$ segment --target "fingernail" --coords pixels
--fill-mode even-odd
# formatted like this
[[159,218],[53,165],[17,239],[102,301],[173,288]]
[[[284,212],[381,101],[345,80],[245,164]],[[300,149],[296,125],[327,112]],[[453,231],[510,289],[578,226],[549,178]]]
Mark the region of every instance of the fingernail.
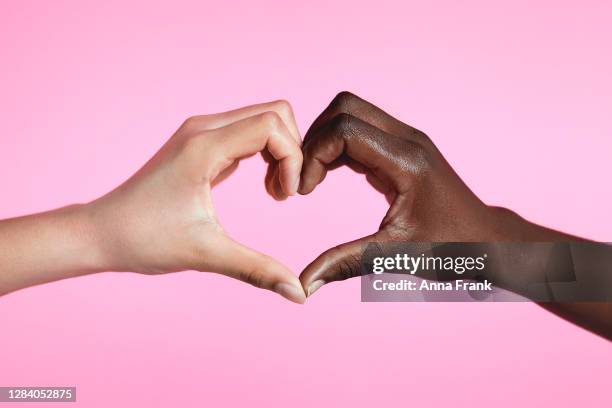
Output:
[[303,290],[300,286],[299,288],[291,284],[287,283],[279,283],[274,286],[274,291],[287,299],[296,303],[303,304],[305,301],[305,295]]
[[307,296],[310,296],[322,286],[326,283],[325,282],[324,280],[317,280],[315,281],[309,285],[308,289],[308,293]]

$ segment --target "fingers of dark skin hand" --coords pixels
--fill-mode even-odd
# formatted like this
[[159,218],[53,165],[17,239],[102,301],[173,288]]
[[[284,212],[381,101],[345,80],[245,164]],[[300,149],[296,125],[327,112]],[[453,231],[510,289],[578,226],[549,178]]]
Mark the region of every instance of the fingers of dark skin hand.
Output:
[[356,117],[345,113],[340,113],[327,121],[312,132],[309,139],[303,146],[304,161],[299,192],[303,194],[308,194],[324,179],[327,171],[341,163],[353,162],[359,164],[361,168],[371,173],[378,179],[388,183],[400,192],[409,187],[413,177],[425,171],[427,167],[427,160],[426,153],[422,147],[416,143],[387,133]]
[[360,260],[364,245],[374,241],[393,241],[399,238],[396,232],[401,231],[401,236],[405,230],[396,226],[405,224],[403,215],[409,215],[407,208],[413,197],[411,193],[419,175],[427,169],[426,153],[419,144],[405,138],[390,134],[356,117],[346,113],[338,113],[309,133],[311,138],[303,145],[304,165],[302,170],[300,194],[308,194],[323,180],[328,171],[343,164],[347,165],[359,173],[365,174],[369,182],[380,192],[391,198],[392,204],[378,232],[370,236],[338,246],[326,251],[305,268],[299,279],[309,295],[325,283],[362,275]]
[[[439,205],[432,199],[432,192],[440,191],[440,187],[433,189],[427,187],[431,181],[428,175],[445,168],[436,164],[439,157],[434,145],[424,145],[430,141],[423,133],[393,118],[375,106],[349,93],[340,93],[311,127],[302,147],[304,158],[299,193],[308,194],[324,179],[328,171],[344,164],[357,172],[365,175],[369,183],[387,197],[390,207],[381,223],[379,231],[368,237],[337,246],[323,253],[304,270],[300,279],[306,290],[310,294],[324,283],[361,275],[360,257],[365,243],[374,242],[409,240],[421,233],[425,236],[439,236],[441,232],[427,229],[431,219],[437,220],[437,224],[450,225],[445,216],[439,219],[438,207],[446,205],[444,201]],[[442,198],[446,198],[445,191],[452,189],[448,186],[460,181],[443,175]],[[414,206],[421,202],[419,209]]]
[[428,142],[429,138],[422,132],[398,120],[373,104],[347,91],[343,91],[338,94],[327,107],[312,124],[304,139],[304,144],[308,141],[320,127],[333,118],[341,114],[348,114],[357,118],[387,133],[419,143]]

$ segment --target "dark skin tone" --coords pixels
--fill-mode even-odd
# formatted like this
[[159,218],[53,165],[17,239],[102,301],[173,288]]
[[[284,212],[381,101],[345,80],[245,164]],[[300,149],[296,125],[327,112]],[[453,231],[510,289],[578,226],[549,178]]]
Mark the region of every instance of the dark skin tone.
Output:
[[[324,179],[328,171],[344,165],[366,176],[367,181],[378,191],[384,194],[390,206],[377,232],[371,235],[327,250],[305,268],[300,277],[304,289],[310,294],[323,284],[362,275],[361,256],[364,243],[372,242],[587,242],[582,239],[530,223],[509,210],[486,205],[462,181],[426,134],[396,119],[372,104],[348,92],[341,92],[311,126],[304,139],[303,148],[304,157],[299,194],[309,194]],[[541,305],[552,312],[572,322],[612,340],[612,302],[586,302],[582,303],[546,303]],[[525,283],[542,272],[532,267],[527,277],[509,274],[497,280],[497,284],[505,289],[517,291]]]

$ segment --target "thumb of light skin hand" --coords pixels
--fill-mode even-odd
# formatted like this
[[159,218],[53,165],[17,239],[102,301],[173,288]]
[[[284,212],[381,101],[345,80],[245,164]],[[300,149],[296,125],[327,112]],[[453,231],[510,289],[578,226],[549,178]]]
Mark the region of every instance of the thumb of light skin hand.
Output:
[[223,274],[243,281],[259,288],[270,290],[295,303],[303,304],[306,299],[306,295],[297,276],[290,271],[287,267],[271,257],[253,250],[239,243],[228,237],[222,237],[217,244],[217,255],[214,263],[219,267],[214,270]]

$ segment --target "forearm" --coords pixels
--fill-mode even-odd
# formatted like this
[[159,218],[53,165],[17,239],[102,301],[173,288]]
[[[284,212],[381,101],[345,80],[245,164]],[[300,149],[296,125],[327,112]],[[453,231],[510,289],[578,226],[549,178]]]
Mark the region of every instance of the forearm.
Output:
[[[581,267],[595,272],[589,274],[589,284],[605,288],[610,286],[612,264],[608,262],[612,256],[612,248],[584,239],[549,229],[529,222],[510,212],[506,212],[507,241],[520,242],[567,242],[577,246],[593,244],[590,257],[583,257]],[[607,338],[612,340],[612,301],[586,301],[584,302],[536,302],[541,306],[563,318]],[[532,282],[549,282],[554,279],[547,275],[545,255],[540,257],[536,254],[530,261],[532,265],[506,270],[501,278],[503,282],[500,286],[528,297],[527,293],[517,288],[524,288]],[[512,274],[518,269],[528,271],[530,276],[526,277]],[[564,265],[568,268],[576,265]]]
[[48,212],[0,221],[0,295],[34,285],[97,272],[104,271],[103,255],[99,249],[95,227],[92,222],[85,205],[74,205]]

